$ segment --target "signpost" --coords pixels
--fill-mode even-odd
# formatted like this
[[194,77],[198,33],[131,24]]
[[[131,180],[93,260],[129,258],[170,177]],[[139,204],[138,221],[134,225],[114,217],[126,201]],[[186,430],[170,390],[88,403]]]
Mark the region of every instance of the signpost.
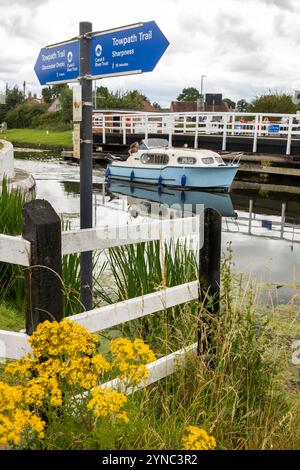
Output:
[[92,67],[91,71],[93,78],[98,78],[147,72],[149,72],[153,70],[169,45],[168,41],[154,21],[150,22],[142,23],[133,27],[127,27],[111,32],[96,33],[92,38]]
[[40,53],[36,62],[34,69],[41,85],[72,82],[77,80],[80,74],[79,53],[79,44],[78,40],[64,43],[63,45],[51,46],[41,49]]
[[[80,223],[81,229],[92,228],[93,221],[92,206],[92,156],[93,146],[92,123],[92,80],[96,79],[149,72],[153,70],[169,45],[168,41],[155,22],[151,21],[127,26],[101,32],[92,32],[92,24],[88,22],[80,22],[79,37],[43,48],[40,52],[34,68],[41,85],[50,85],[59,83],[80,82],[80,90],[74,91],[73,105],[74,121],[82,123],[74,126],[74,139],[77,143],[75,151],[80,157]],[[81,253],[81,304],[85,310],[92,310],[92,252]],[[80,138],[78,147],[78,126],[80,126]]]

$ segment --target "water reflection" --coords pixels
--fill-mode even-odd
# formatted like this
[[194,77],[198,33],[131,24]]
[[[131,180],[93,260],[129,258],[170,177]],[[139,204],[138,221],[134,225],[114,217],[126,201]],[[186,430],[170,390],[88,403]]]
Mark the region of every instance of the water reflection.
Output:
[[177,212],[185,213],[190,212],[196,215],[197,211],[197,207],[202,205],[206,208],[215,208],[224,217],[234,217],[236,216],[230,195],[226,193],[217,193],[192,190],[185,190],[162,187],[149,186],[143,185],[129,184],[111,181],[107,185],[107,189],[111,194],[126,196],[129,203],[141,206],[141,211],[144,206],[149,207],[148,201],[156,203],[160,206],[164,206],[168,208],[176,208]]

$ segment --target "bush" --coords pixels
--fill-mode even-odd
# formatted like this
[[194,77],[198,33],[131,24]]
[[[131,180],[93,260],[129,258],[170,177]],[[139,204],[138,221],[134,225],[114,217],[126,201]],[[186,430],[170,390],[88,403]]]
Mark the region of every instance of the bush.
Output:
[[44,114],[47,108],[46,105],[36,104],[20,104],[6,114],[6,120],[9,128],[34,128],[36,125],[36,119],[43,114]]
[[257,96],[248,107],[247,111],[250,112],[275,113],[285,113],[292,114],[296,113],[297,109],[297,105],[294,104],[291,96],[287,94],[273,93],[269,93],[259,96]]
[[62,112],[58,111],[59,112],[55,112],[51,113],[47,112],[36,117],[34,121],[35,127],[42,129],[50,130],[55,131],[64,131],[72,129],[72,125],[69,123],[64,121],[63,119]]

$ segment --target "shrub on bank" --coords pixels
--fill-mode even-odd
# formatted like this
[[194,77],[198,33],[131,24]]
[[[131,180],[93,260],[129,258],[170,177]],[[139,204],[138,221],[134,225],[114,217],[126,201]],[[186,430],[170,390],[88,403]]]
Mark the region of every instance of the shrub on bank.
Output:
[[36,124],[37,119],[46,112],[48,106],[40,104],[32,104],[24,103],[17,106],[8,112],[6,116],[6,121],[9,128],[34,128]]
[[65,120],[65,116],[62,111],[55,112],[51,113],[47,112],[47,106],[43,104],[31,104],[25,103],[17,106],[7,113],[6,119],[9,129],[18,129],[22,128],[33,129],[37,128],[55,131],[62,131],[70,130],[72,126],[71,122]]
[[57,112],[50,113],[48,112],[41,115],[35,120],[35,127],[48,130],[61,132],[72,129],[72,124],[69,122],[64,121],[63,116],[61,111],[57,111]]

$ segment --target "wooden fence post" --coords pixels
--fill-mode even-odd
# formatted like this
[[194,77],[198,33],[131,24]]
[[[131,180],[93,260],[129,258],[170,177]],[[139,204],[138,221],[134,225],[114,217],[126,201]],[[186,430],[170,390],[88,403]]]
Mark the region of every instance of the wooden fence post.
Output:
[[[206,312],[214,314],[219,314],[220,294],[220,283],[221,261],[221,240],[222,218],[220,214],[216,210],[208,208],[209,209],[205,209],[204,220],[204,244],[200,251],[199,270],[200,291],[199,294],[200,300]],[[201,354],[207,349],[207,342],[209,339],[203,332],[200,324],[198,332],[198,353]]]
[[52,207],[46,200],[34,200],[25,205],[23,211],[23,237],[31,243],[31,263],[29,268],[25,272],[26,325],[26,334],[31,335],[40,323],[46,320],[53,321],[60,321],[63,317],[63,298],[61,277],[62,275],[61,220]]

